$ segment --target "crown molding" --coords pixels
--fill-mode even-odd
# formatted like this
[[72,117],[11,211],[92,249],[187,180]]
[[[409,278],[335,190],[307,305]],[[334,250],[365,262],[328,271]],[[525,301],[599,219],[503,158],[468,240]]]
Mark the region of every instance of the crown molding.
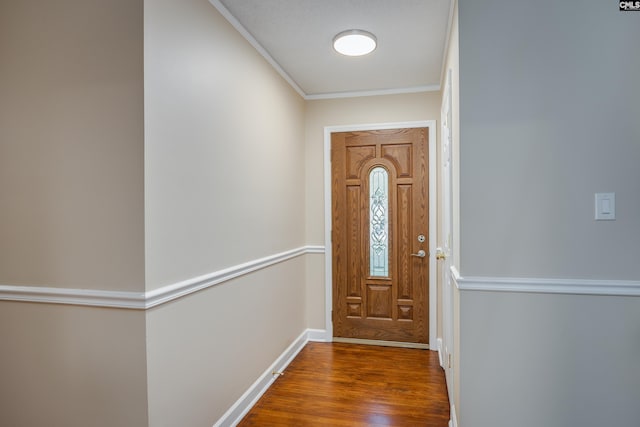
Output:
[[331,93],[306,94],[303,90],[269,53],[231,13],[219,0],[208,0],[218,11],[257,51],[294,90],[305,100],[337,99],[342,98],[348,98],[370,96],[391,95],[412,93],[440,91],[440,84],[402,88],[362,91],[355,91]]
[[301,97],[305,98],[306,94],[291,77],[266,50],[246,29],[229,11],[219,0],[208,0],[218,11],[259,53],[276,71]]
[[378,96],[392,95],[427,92],[435,92],[440,91],[440,84],[434,85],[420,86],[404,88],[363,91],[337,92],[338,93],[322,93],[303,96],[305,100],[323,100],[328,99],[351,98],[357,97]]

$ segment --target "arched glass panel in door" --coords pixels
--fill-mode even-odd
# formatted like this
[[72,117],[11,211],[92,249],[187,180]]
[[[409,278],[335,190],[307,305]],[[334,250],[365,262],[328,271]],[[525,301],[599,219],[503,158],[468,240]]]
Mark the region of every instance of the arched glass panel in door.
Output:
[[387,170],[382,167],[376,167],[371,170],[369,178],[369,210],[370,222],[369,226],[370,234],[369,238],[370,272],[370,276],[387,277],[389,273],[389,232],[388,228],[389,210],[389,178]]

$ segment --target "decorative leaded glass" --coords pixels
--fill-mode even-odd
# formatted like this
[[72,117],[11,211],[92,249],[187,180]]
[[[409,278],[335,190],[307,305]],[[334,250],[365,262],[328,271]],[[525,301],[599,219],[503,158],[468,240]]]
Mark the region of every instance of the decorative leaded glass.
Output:
[[388,172],[383,167],[376,167],[370,172],[369,181],[370,205],[370,276],[387,277],[389,268],[389,260],[388,205]]

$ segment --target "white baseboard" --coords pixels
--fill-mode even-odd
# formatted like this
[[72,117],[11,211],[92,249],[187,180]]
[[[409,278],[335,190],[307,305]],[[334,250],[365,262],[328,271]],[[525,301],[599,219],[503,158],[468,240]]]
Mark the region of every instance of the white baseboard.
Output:
[[441,338],[437,338],[437,349],[439,360],[440,367],[441,366],[444,370],[443,352],[443,342]]
[[[445,370],[444,358],[443,347],[443,343],[442,338],[437,338],[437,347],[439,359],[440,366]],[[455,411],[455,405],[451,403],[450,408],[450,420],[448,424],[449,427],[458,427],[457,421],[457,417]],[[450,384],[447,383],[448,394],[450,395],[449,390]],[[446,374],[445,377],[446,379]]]
[[299,336],[294,341],[276,360],[225,413],[212,427],[233,427],[237,425],[272,384],[276,378],[272,372],[283,372],[285,369],[309,341],[325,341],[325,330],[307,329]]
[[451,404],[450,409],[450,417],[449,426],[452,427],[458,427],[458,423],[457,418],[455,406],[454,404]]
[[331,337],[327,337],[327,331],[323,329],[307,329],[308,339],[308,341],[317,342],[331,342]]

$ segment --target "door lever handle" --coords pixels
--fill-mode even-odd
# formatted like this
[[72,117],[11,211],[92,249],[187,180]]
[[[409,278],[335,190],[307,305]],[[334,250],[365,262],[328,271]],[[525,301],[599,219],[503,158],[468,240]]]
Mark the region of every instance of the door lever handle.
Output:
[[418,251],[419,252],[415,254],[411,254],[411,256],[422,258],[424,258],[426,256],[426,252],[422,249]]

